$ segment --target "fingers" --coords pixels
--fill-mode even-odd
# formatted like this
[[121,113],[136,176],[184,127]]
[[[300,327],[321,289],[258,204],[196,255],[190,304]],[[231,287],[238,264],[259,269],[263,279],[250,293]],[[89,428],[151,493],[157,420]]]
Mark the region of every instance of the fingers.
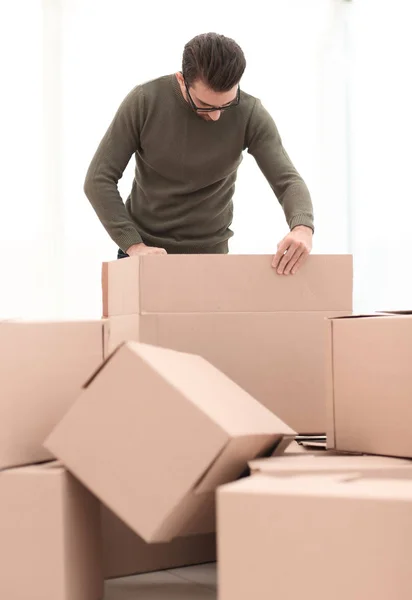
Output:
[[287,250],[283,255],[277,268],[277,273],[280,274],[286,274],[285,271],[289,264],[291,260],[292,262],[295,256],[295,255],[298,251],[298,244],[292,242]]
[[302,254],[297,261],[292,269],[292,275],[293,275],[297,272],[308,256],[309,254],[309,252],[303,252]]
[[298,263],[304,253],[303,249],[298,247],[286,266],[284,272],[285,275],[289,275],[290,273],[294,274],[294,269],[295,267]]
[[277,270],[282,259],[285,253],[288,249],[290,242],[285,238],[278,244],[278,248],[277,252],[274,257],[272,263],[272,267]]
[[148,247],[145,253],[147,254],[156,255],[166,255],[167,253],[167,251],[166,250],[162,248],[152,247]]
[[279,244],[277,254],[273,257],[272,266],[279,275],[285,274],[283,275],[295,274],[301,266],[309,254],[310,248],[304,240],[299,239],[299,237],[293,236],[293,231],[292,234],[288,234]]

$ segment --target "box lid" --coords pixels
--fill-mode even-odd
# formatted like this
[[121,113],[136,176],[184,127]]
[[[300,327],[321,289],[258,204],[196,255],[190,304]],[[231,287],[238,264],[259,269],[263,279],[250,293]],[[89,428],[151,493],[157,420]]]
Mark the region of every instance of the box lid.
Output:
[[372,501],[381,500],[396,501],[403,500],[412,501],[412,480],[407,479],[375,478],[365,478],[360,474],[342,473],[340,474],[321,475],[315,474],[298,477],[275,477],[265,474],[261,474],[222,486],[218,489],[218,496],[229,494],[255,494],[279,496],[294,496],[345,499],[363,499]]

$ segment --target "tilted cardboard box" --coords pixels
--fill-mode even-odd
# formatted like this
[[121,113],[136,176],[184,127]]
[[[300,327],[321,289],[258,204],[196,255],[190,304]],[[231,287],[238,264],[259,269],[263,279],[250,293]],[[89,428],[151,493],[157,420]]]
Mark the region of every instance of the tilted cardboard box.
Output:
[[284,437],[294,438],[295,432],[237,385],[201,357],[134,342],[129,342],[119,347],[87,383],[83,392],[45,442],[45,446],[126,524],[148,542],[164,542],[180,536],[212,532],[215,528],[214,491],[220,484],[233,480],[243,474],[250,459],[269,454]]

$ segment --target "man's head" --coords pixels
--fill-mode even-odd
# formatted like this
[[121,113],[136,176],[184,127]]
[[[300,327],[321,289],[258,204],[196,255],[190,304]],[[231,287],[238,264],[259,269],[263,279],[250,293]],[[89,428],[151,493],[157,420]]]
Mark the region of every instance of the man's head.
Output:
[[[194,110],[229,106],[239,101],[238,89],[240,80],[246,68],[246,61],[242,50],[234,40],[215,33],[207,33],[195,37],[186,44],[183,52],[182,73],[176,74],[183,94]],[[197,111],[198,115],[207,120],[217,120],[220,116],[221,110],[210,112]]]

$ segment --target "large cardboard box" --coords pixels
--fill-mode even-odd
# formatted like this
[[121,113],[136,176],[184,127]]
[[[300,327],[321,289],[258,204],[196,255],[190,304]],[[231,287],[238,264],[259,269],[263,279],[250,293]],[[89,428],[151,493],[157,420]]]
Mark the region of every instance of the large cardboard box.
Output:
[[103,559],[104,575],[105,579],[187,566],[216,561],[216,534],[193,535],[177,538],[167,543],[149,544],[134,532],[111,511],[102,504],[101,510],[102,518],[103,552]]
[[99,502],[74,478],[63,467],[49,464],[11,469],[0,472],[0,599],[5,600],[99,600],[103,595],[103,580]]
[[350,314],[352,307],[352,260],[350,256],[312,256],[294,277],[280,277],[271,266],[271,256],[190,256],[169,256],[135,257],[103,264],[103,284],[104,314],[111,315],[106,356],[121,342],[130,339],[186,352],[199,354],[216,366],[299,433],[321,433],[326,431],[325,373],[326,351],[324,343],[324,320],[328,317]]
[[404,457],[412,457],[412,439],[410,433],[410,424],[412,420],[412,315],[376,315],[334,319],[327,321],[327,374],[328,446],[340,450]]
[[119,347],[89,381],[79,398],[47,439],[44,445],[123,521],[147,542],[166,542],[178,536],[214,532],[214,494],[216,487],[241,475],[252,458],[268,454],[286,436],[292,440],[295,432],[232,381],[201,357],[134,342],[129,342]]
[[263,475],[257,475],[222,487],[218,491],[218,561],[219,600],[273,600],[274,595],[285,600],[304,598],[308,600],[366,600],[409,600],[411,596],[410,559],[412,551],[412,480],[376,480],[342,476],[320,476],[283,478]]
[[83,384],[102,361],[106,324],[103,320],[89,321],[44,322],[6,321],[0,323],[0,469],[49,460],[53,457],[42,445],[45,438],[65,413],[70,405],[78,395]]
[[364,477],[395,478],[401,478],[412,479],[412,461],[408,460],[386,457],[362,455],[330,455],[326,452],[322,453],[313,454],[287,455],[250,461],[249,465],[252,475],[261,474],[286,477],[318,474],[322,475],[345,473],[355,473],[360,474]]

